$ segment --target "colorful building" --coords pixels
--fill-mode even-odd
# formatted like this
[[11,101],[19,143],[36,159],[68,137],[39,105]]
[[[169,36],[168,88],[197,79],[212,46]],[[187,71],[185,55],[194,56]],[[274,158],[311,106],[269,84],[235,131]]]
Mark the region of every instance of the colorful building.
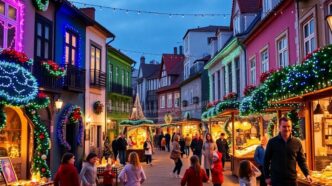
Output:
[[107,136],[111,139],[115,139],[119,132],[119,122],[129,118],[132,105],[132,90],[131,86],[132,70],[132,66],[135,62],[130,58],[118,50],[108,45],[107,48],[107,93],[106,97],[107,101],[107,126],[106,128],[107,132]]

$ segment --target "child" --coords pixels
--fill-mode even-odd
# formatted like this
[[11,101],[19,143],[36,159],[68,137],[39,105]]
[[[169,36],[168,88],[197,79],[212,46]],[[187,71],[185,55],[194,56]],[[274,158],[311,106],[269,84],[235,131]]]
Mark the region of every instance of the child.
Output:
[[216,151],[214,151],[213,154],[213,159],[212,157],[213,162],[211,171],[212,175],[212,181],[214,186],[221,186],[223,182],[224,178],[223,175],[222,158],[222,154],[220,152]]
[[112,166],[111,164],[107,164],[106,166],[106,170],[102,173],[98,174],[99,176],[103,176],[103,185],[106,186],[112,186],[113,182],[113,178],[115,178],[115,175],[112,170]]
[[146,179],[146,177],[143,169],[140,163],[138,155],[136,152],[131,152],[129,155],[129,163],[125,165],[125,166],[120,173],[119,176],[120,181],[124,183],[124,186],[140,186]]
[[208,180],[208,178],[204,170],[200,167],[199,160],[198,156],[194,155],[190,158],[191,167],[186,170],[186,171],[181,181],[181,186],[185,186],[187,183],[187,186],[203,186],[203,182],[207,182]]
[[248,160],[244,160],[240,162],[239,175],[239,182],[240,186],[248,186],[246,185],[255,186],[256,184],[256,178],[261,175],[261,174],[260,170],[249,161]]

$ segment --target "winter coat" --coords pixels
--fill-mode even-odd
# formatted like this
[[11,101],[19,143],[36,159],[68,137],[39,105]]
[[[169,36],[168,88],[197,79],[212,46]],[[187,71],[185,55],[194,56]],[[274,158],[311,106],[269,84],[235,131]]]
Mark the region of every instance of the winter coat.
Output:
[[185,186],[187,183],[187,186],[203,186],[203,182],[207,182],[209,178],[207,176],[204,170],[202,168],[200,171],[199,175],[198,175],[193,167],[191,167],[187,169],[181,181],[181,186]]
[[212,173],[212,180],[213,184],[222,184],[224,180],[223,172],[222,161],[222,154],[219,152],[214,152],[213,155],[213,163],[211,171]]
[[204,163],[204,168],[207,169],[211,169],[212,162],[212,158],[213,152],[216,148],[215,144],[213,142],[207,143],[209,142],[205,142],[203,146]]
[[96,186],[97,184],[97,170],[96,166],[95,166],[88,162],[84,162],[83,165],[83,167],[80,173],[80,176],[82,181],[82,185],[85,186]]
[[127,142],[125,138],[121,138],[121,137],[117,139],[117,147],[118,151],[125,151],[127,147],[128,143],[127,145]]
[[54,181],[54,185],[57,186],[80,186],[79,175],[78,177],[78,172],[75,166],[71,164],[67,163],[68,164],[61,164],[55,176]]
[[193,151],[193,154],[196,155],[200,156],[202,153],[203,140],[200,138],[194,138],[192,141],[190,146],[192,151]]

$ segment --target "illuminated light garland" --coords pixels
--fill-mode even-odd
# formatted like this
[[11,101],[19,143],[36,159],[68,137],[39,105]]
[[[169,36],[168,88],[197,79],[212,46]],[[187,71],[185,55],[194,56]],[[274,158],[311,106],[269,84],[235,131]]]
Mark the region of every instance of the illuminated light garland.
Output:
[[45,93],[41,92],[39,92],[37,96],[33,101],[33,102],[28,104],[28,106],[33,108],[36,109],[46,108],[50,103],[50,99],[49,98]]
[[277,117],[273,117],[269,122],[267,128],[267,134],[269,138],[270,138],[274,137],[273,132],[275,126],[276,128],[277,121]]
[[231,118],[228,118],[225,122],[224,126],[224,130],[228,138],[228,145],[231,145],[232,134],[230,130],[229,129],[229,125],[231,122]]
[[135,126],[145,124],[153,124],[155,123],[151,120],[143,119],[145,120],[124,120],[119,123],[121,125],[126,125]]
[[292,135],[298,138],[302,138],[303,137],[301,128],[300,123],[300,119],[298,115],[298,110],[293,110],[287,113],[287,118],[289,118],[291,120],[292,124]]
[[241,103],[237,100],[236,100],[230,99],[232,100],[227,100],[219,102],[216,106],[210,108],[206,111],[202,113],[201,118],[203,121],[207,121],[215,117],[219,114],[228,109],[238,109],[240,104]]
[[247,86],[246,86],[243,92],[243,93],[245,96],[249,96],[256,88],[257,87],[253,85],[249,85]]
[[49,5],[49,0],[32,0],[34,5],[37,10],[42,11],[43,11],[43,12],[47,10]]
[[4,111],[4,106],[2,105],[0,105],[0,132],[6,125],[6,115]]
[[27,104],[34,99],[38,92],[38,85],[36,80],[34,76],[28,71],[23,67],[17,64],[4,61],[0,61],[0,104],[5,105],[21,106]]
[[43,67],[44,67],[49,74],[50,76],[58,78],[62,77],[66,75],[66,70],[62,67],[61,67],[55,62],[51,60],[46,60],[48,61],[43,61],[41,62]]
[[79,131],[76,139],[76,143],[79,145],[82,145],[83,135],[83,124],[82,113],[79,106],[72,105],[68,105],[62,112],[60,115],[59,122],[58,120],[57,126],[57,130],[56,132],[58,141],[67,151],[71,150],[71,148],[70,144],[66,141],[64,133],[65,129],[67,124],[78,124],[79,126]]
[[20,52],[10,48],[5,49],[1,50],[0,55],[0,61],[7,61],[12,63],[16,63],[20,65],[26,65],[24,64],[31,65],[32,65],[33,61],[32,59],[28,58],[26,54],[22,52]]

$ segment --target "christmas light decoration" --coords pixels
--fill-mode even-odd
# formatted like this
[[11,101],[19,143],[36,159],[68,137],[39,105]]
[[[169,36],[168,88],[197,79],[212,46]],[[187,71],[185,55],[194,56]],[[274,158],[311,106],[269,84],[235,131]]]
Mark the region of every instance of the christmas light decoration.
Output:
[[267,130],[268,137],[270,138],[274,137],[273,131],[276,126],[277,122],[277,117],[273,117],[268,123]]
[[298,110],[293,110],[287,113],[287,118],[289,118],[291,120],[292,124],[292,135],[298,138],[302,138],[302,132],[300,124],[300,119],[298,115]]
[[49,0],[32,0],[33,3],[35,7],[38,11],[43,11],[43,12],[47,10],[49,5]]
[[143,119],[139,120],[124,120],[119,123],[121,125],[128,125],[133,126],[145,124],[153,124],[155,123],[151,120]]
[[0,105],[0,131],[5,127],[6,123],[6,115],[3,109],[4,109],[4,106],[2,105]]
[[246,86],[243,92],[243,93],[245,96],[249,96],[252,92],[253,91],[256,89],[256,86],[252,85],[247,85],[249,86]]
[[58,141],[67,151],[71,150],[71,147],[69,143],[67,142],[64,134],[66,127],[67,124],[78,124],[79,126],[79,130],[78,135],[76,138],[76,142],[78,145],[82,145],[83,135],[83,124],[82,113],[79,106],[71,105],[67,105],[63,110],[60,116],[59,120],[57,124],[57,130],[56,132]]
[[66,70],[62,67],[61,67],[55,62],[51,60],[46,60],[48,61],[42,61],[42,65],[46,70],[48,72],[50,76],[55,77],[57,78],[62,77],[66,75]]
[[22,52],[19,52],[13,49],[7,48],[9,49],[3,49],[0,53],[0,61],[8,61],[12,63],[16,63],[23,66],[23,65],[27,64],[28,65],[32,65],[33,61],[32,59],[28,58],[26,54]]

